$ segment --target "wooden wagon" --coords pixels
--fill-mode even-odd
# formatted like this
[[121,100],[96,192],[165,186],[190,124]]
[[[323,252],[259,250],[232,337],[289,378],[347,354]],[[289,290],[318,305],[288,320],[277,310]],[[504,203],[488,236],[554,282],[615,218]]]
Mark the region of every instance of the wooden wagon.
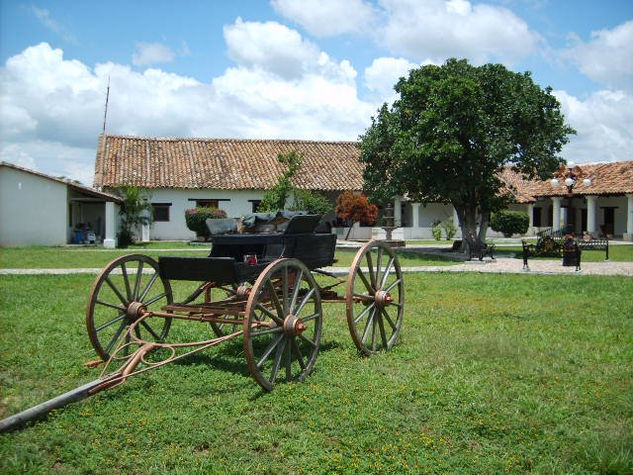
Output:
[[[314,233],[319,216],[303,215],[292,217],[283,233],[222,235],[213,237],[210,255],[204,258],[160,257],[157,261],[143,254],[131,254],[115,259],[106,266],[94,282],[87,305],[86,324],[90,340],[104,367],[99,379],[34,408],[0,422],[1,431],[68,403],[118,385],[131,376],[153,369],[229,340],[242,337],[248,371],[262,387],[269,392],[279,381],[302,381],[313,370],[320,346],[323,321],[323,303],[344,303],[348,327],[354,343],[362,355],[390,349],[396,341],[402,324],[404,308],[404,282],[398,259],[392,248],[380,241],[368,242],[357,251],[346,277],[342,277],[323,269],[335,263],[336,235]],[[212,335],[191,341],[179,342],[170,341],[170,326],[175,319],[202,322],[210,327]],[[172,281],[197,282],[192,293],[182,301],[174,303]],[[345,293],[336,292],[342,285]]]

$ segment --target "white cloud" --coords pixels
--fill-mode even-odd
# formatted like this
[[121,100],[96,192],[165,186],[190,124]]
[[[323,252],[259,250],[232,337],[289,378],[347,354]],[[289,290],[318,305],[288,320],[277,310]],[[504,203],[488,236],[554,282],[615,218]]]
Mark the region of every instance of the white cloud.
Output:
[[245,22],[239,17],[235,23],[224,27],[224,35],[228,50],[228,54],[241,68],[259,70],[277,75],[287,80],[297,80],[306,75],[312,73],[322,74],[332,78],[337,77],[344,81],[352,80],[356,76],[356,72],[348,61],[334,62],[326,53],[321,51],[315,44],[303,38],[297,31],[275,22]]
[[111,81],[107,132],[153,136],[185,136],[354,140],[365,128],[376,106],[358,99],[355,77],[357,73],[347,60],[336,62],[313,45],[307,44],[299,37],[295,45],[301,50],[299,73],[288,79],[279,74],[278,63],[267,64],[265,60],[252,60],[258,55],[249,53],[245,59],[208,83],[153,68],[139,72],[126,65],[111,63],[97,64],[93,69],[78,61],[65,59],[62,51],[44,43],[30,47],[10,58],[0,70],[0,159],[55,175],[64,175],[91,185],[97,136],[101,132],[107,80]]
[[403,58],[382,57],[373,60],[372,64],[364,70],[365,86],[371,91],[381,98],[382,101],[392,102],[395,96],[394,86],[401,77],[407,77],[410,70],[417,68],[418,65]]
[[357,33],[370,31],[376,21],[376,13],[370,3],[362,0],[272,0],[272,5],[278,13],[301,26],[312,35],[319,36],[333,36],[348,33]]
[[420,61],[430,58],[433,62],[441,63],[448,57],[468,57],[475,63],[481,63],[492,60],[513,63],[532,53],[539,41],[539,36],[528,28],[527,23],[506,8],[483,4],[472,4],[465,0],[427,0],[423,2],[415,0],[382,0],[387,16],[386,26],[378,32],[377,40],[396,54],[401,54]]
[[561,104],[564,113],[569,124],[578,131],[576,136],[570,136],[570,142],[563,148],[563,155],[566,159],[578,162],[613,161],[629,160],[633,158],[633,129],[631,125],[633,121],[633,96],[621,91],[602,90],[594,93],[584,101],[563,91],[556,91],[555,94]]
[[37,7],[33,5],[31,7],[31,11],[35,16],[46,28],[62,37],[65,40],[72,43],[76,43],[76,38],[63,26],[57,21],[51,17],[49,10]]
[[171,62],[174,59],[175,55],[166,45],[156,42],[150,43],[140,42],[136,44],[136,49],[132,58],[132,63],[137,66],[146,66],[155,64]]
[[624,23],[610,30],[606,29],[591,32],[591,41],[583,42],[576,37],[574,46],[563,52],[563,56],[572,60],[582,72],[593,80],[612,88],[623,88],[633,92],[633,20]]
[[538,34],[530,29],[527,23],[507,8],[483,3],[474,4],[467,0],[379,0],[376,7],[366,0],[272,0],[273,6],[280,14],[303,27],[310,33],[317,36],[330,36],[346,34],[365,34],[378,44],[396,55],[402,55],[421,62],[443,63],[448,57],[467,57],[477,65],[489,61],[501,61],[508,64],[514,64],[534,52],[537,46],[542,40]]
[[95,148],[74,147],[62,142],[54,141],[35,140],[27,143],[6,143],[0,144],[0,154],[2,160],[30,169],[43,172],[54,177],[63,177],[78,180],[84,185],[92,186],[94,175],[94,164]]

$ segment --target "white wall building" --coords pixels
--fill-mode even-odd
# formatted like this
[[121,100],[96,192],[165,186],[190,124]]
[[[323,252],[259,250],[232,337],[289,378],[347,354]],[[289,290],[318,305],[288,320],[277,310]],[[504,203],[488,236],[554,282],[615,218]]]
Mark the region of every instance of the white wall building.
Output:
[[75,242],[77,238],[76,228],[81,228],[83,241],[86,237],[85,232],[90,222],[90,227],[97,240],[114,247],[116,232],[118,225],[118,207],[121,202],[120,198],[84,186],[27,169],[5,162],[0,162],[0,246],[55,245],[63,245]]

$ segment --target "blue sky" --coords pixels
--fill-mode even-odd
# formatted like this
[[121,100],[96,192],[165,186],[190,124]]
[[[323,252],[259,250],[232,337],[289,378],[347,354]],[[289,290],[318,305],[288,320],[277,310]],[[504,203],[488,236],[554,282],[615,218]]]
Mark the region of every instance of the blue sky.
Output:
[[55,175],[65,175],[91,185],[96,141],[102,125],[106,85],[110,76],[111,90],[107,129],[110,133],[151,136],[183,136],[355,140],[365,129],[380,103],[394,100],[392,84],[411,68],[430,63],[440,64],[450,57],[465,57],[475,64],[499,62],[516,71],[530,70],[538,84],[553,87],[569,122],[579,132],[564,149],[563,156],[575,162],[633,160],[633,1],[502,0],[482,1],[452,0],[367,0],[178,1],[0,1],[0,159]]

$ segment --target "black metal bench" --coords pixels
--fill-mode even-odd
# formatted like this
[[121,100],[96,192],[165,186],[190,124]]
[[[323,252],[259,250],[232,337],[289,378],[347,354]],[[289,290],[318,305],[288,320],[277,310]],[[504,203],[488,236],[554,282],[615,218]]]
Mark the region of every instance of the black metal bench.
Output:
[[569,238],[562,242],[554,239],[547,236],[539,238],[536,244],[528,243],[523,239],[522,244],[523,270],[529,270],[528,259],[531,257],[550,257],[563,259],[563,266],[575,266],[576,271],[581,271],[581,249],[578,244],[573,238]]
[[468,248],[469,260],[472,260],[476,256],[481,262],[485,256],[489,256],[490,258],[494,260],[494,251],[495,245],[493,244],[479,243],[475,242],[475,243],[468,242]]
[[587,240],[583,239],[577,240],[578,245],[581,250],[605,250],[605,261],[609,260],[609,238],[592,238]]

